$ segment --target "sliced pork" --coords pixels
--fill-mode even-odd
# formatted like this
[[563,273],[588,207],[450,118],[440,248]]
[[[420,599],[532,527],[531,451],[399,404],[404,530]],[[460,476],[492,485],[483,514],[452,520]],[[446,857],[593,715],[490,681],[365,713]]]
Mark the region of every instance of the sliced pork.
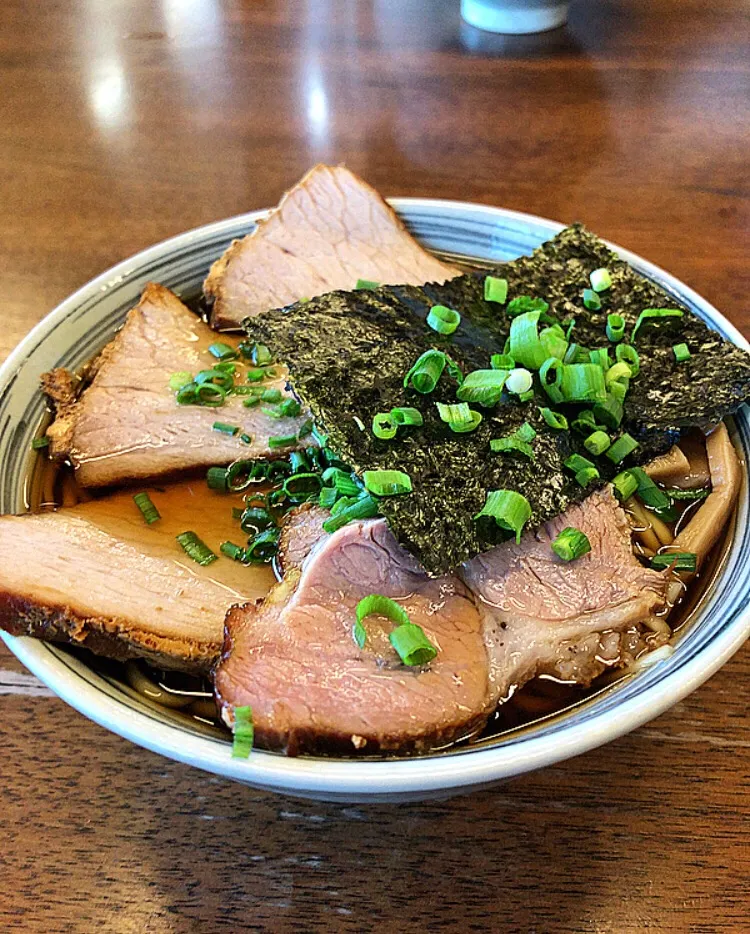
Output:
[[230,606],[265,595],[274,578],[269,569],[247,568],[222,556],[205,568],[187,558],[174,536],[191,528],[216,552],[221,541],[235,537],[237,524],[231,517],[231,507],[218,495],[196,490],[187,482],[149,492],[163,519],[147,527],[128,492],[47,514],[0,517],[0,627],[14,634],[74,643],[113,658],[144,657],[160,667],[206,672],[217,659],[221,647],[225,614]]
[[[473,559],[463,568],[463,578],[476,597],[483,611],[485,636],[490,658],[490,677],[494,698],[499,702],[509,697],[518,687],[537,674],[544,674],[586,685],[606,668],[620,663],[619,639],[611,634],[624,634],[664,604],[668,575],[645,568],[633,554],[628,519],[608,488],[595,493],[536,531],[525,534],[519,544],[509,542]],[[591,544],[591,552],[572,562],[564,562],[551,550],[551,543],[562,529],[572,526],[586,534]]]
[[[487,652],[482,637],[482,619],[468,591],[456,576],[432,580],[396,542],[383,520],[351,523],[329,537],[324,534],[300,565],[290,563],[284,579],[263,603],[233,609],[228,615],[225,648],[215,676],[216,693],[226,722],[231,725],[235,706],[251,705],[257,738],[261,745],[294,754],[302,752],[353,754],[425,752],[481,731],[493,707],[489,692]],[[378,618],[367,619],[368,643],[360,650],[352,637],[357,601],[374,592],[396,599],[438,648],[438,656],[427,667],[412,669],[402,665],[387,639],[392,624]],[[319,529],[320,515],[308,510],[300,531],[309,546],[314,538],[308,525]]]
[[285,194],[277,208],[248,237],[235,241],[212,267],[203,287],[206,295],[213,303],[211,323],[216,328],[237,328],[244,318],[287,305],[304,297],[311,298],[337,289],[352,290],[360,278],[387,284],[423,284],[427,282],[442,282],[459,274],[459,270],[429,254],[414,240],[393,210],[374,189],[343,166],[318,165],[308,172],[297,185]]
[[[179,406],[169,385],[172,374],[210,369],[216,361],[207,350],[217,336],[167,288],[149,283],[137,307],[130,312],[122,329],[95,362],[93,381],[78,397],[74,377],[62,369],[46,375],[42,384],[56,405],[57,417],[48,430],[52,456],[69,458],[75,467],[77,480],[84,487],[109,486],[136,479],[162,476],[215,465],[226,465],[239,458],[269,457],[269,435],[295,435],[306,417],[274,419],[263,412],[263,406],[245,407],[242,396],[228,396],[221,407]],[[211,429],[216,420],[237,426],[252,439],[249,443]],[[284,377],[263,384],[265,388],[277,388],[286,394]]]

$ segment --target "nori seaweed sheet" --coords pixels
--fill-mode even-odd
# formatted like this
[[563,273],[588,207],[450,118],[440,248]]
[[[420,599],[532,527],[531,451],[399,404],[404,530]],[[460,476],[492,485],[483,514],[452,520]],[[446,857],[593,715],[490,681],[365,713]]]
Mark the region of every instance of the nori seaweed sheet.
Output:
[[[476,432],[456,435],[439,418],[435,402],[456,402],[456,384],[446,368],[434,393],[424,396],[403,386],[403,377],[422,352],[432,347],[447,351],[464,372],[489,367],[490,354],[502,351],[512,321],[503,306],[483,301],[485,271],[456,278],[443,285],[401,286],[331,294],[245,321],[250,338],[267,343],[288,366],[295,391],[310,408],[329,445],[356,470],[398,468],[411,475],[413,494],[381,499],[380,507],[395,535],[432,574],[444,573],[503,539],[504,533],[490,520],[474,521],[488,490],[513,489],[523,493],[533,509],[527,528],[536,527],[587,496],[595,487],[581,488],[562,463],[574,450],[596,461],[604,482],[625,466],[643,463],[670,448],[686,428],[710,429],[750,397],[750,355],[721,338],[685,309],[684,318],[641,328],[636,342],[642,367],[626,398],[623,425],[640,443],[640,448],[617,469],[605,458],[591,458],[576,433],[552,431],[539,415],[539,404],[556,408],[537,385],[537,398],[525,404],[505,397],[491,410],[471,405],[485,416]],[[575,224],[528,256],[493,268],[491,274],[508,279],[510,299],[519,295],[544,297],[557,320],[576,318],[572,340],[588,348],[611,346],[604,331],[608,312],[623,315],[629,335],[642,309],[683,307],[654,283],[641,276],[589,232]],[[425,425],[401,429],[394,440],[380,441],[371,434],[373,415],[405,404],[421,410]],[[537,430],[534,462],[519,455],[491,454],[488,441],[511,433],[526,420]],[[424,322],[433,304],[444,304],[461,311],[462,323],[450,338],[434,333]],[[601,295],[601,311],[585,310],[581,297],[592,269],[608,267],[613,286]],[[677,364],[671,346],[686,341],[693,355],[687,363]]]

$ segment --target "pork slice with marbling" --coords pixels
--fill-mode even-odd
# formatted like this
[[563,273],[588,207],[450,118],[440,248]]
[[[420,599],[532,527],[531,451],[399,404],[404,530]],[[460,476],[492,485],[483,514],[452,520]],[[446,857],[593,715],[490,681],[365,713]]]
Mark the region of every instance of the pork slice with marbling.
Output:
[[[300,563],[289,563],[284,579],[263,602],[231,610],[227,617],[225,649],[215,675],[216,694],[226,723],[232,725],[235,707],[251,705],[258,743],[290,753],[317,752],[349,754],[426,752],[481,731],[493,709],[488,680],[488,658],[482,635],[482,619],[468,590],[455,575],[432,580],[397,543],[383,520],[351,523],[330,536],[322,532],[315,545],[315,528],[319,528],[320,516],[309,510],[301,515],[306,528],[299,530],[310,550]],[[352,637],[357,602],[373,592],[395,599],[438,649],[437,657],[425,667],[409,668],[402,664],[386,637],[393,624],[378,617],[367,618],[368,641],[361,650]]]
[[[585,685],[607,668],[620,664],[619,638],[664,605],[668,575],[644,567],[633,554],[630,528],[625,514],[607,487],[588,498],[535,531],[524,534],[519,544],[508,542],[467,562],[461,574],[482,608],[493,695],[499,703],[532,677],[542,674]],[[575,527],[588,536],[592,551],[573,561],[565,562],[552,551],[551,542],[566,527]]]
[[[264,406],[244,407],[246,396],[229,395],[220,407],[178,405],[170,385],[171,375],[209,369],[218,361],[207,351],[217,336],[168,289],[150,283],[120,331],[93,364],[91,383],[79,394],[75,379],[66,370],[55,370],[43,377],[43,387],[56,406],[56,418],[48,430],[52,457],[68,458],[75,468],[77,481],[84,487],[104,487],[138,479],[177,474],[215,465],[226,465],[239,458],[264,458],[272,455],[268,437],[296,435],[307,416],[276,419],[265,413]],[[286,380],[280,371],[279,379],[263,382],[264,389],[277,389],[286,397]],[[212,430],[216,420],[240,428],[236,436]]]
[[211,323],[216,328],[237,328],[245,318],[338,289],[352,290],[360,278],[380,283],[421,285],[427,282],[443,282],[460,274],[459,269],[432,256],[410,235],[400,218],[376,191],[344,166],[316,165],[283,197],[278,207],[247,237],[234,241],[222,257],[214,263],[204,284],[205,295],[213,303]]

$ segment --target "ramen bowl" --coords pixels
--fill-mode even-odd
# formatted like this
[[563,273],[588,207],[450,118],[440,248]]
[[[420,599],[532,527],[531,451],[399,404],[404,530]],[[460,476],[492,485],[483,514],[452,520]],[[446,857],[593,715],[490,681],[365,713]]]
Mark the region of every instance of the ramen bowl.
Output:
[[[287,756],[255,749],[248,760],[232,759],[230,735],[148,702],[92,656],[30,638],[2,637],[10,649],[30,671],[76,710],[124,738],[161,755],[258,788],[306,797],[347,802],[397,802],[438,798],[475,790],[579,754],[613,740],[654,718],[701,685],[737,650],[750,633],[750,531],[747,477],[744,473],[735,527],[719,571],[709,583],[697,609],[675,639],[672,653],[657,652],[631,673],[557,715],[477,742],[423,757],[352,760]],[[210,264],[235,238],[250,232],[266,212],[260,210],[206,226],[153,246],[101,275],[63,302],[29,334],[0,370],[0,513],[20,513],[27,509],[27,482],[32,466],[31,441],[45,415],[45,402],[39,390],[39,374],[58,366],[76,369],[91,359],[111,339],[148,281],[159,281],[187,300],[197,295]],[[490,264],[528,253],[563,228],[558,223],[510,211],[465,203],[405,198],[390,201],[415,236],[429,249],[451,259]],[[728,339],[749,350],[748,343],[719,312],[684,284],[641,258],[615,246],[623,258]],[[733,441],[746,462],[750,451],[750,414],[744,406],[732,421]]]

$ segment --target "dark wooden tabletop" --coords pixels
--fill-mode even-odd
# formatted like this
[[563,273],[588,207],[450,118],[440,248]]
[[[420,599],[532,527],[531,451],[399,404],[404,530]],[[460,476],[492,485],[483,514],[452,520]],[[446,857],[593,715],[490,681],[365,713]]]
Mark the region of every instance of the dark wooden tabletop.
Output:
[[[54,4],[6,0],[0,11],[0,264],[3,296],[2,357],[61,299],[107,266],[163,238],[209,221],[273,203],[315,161],[344,161],[387,195],[420,195],[479,201],[567,221],[577,220],[669,269],[716,304],[750,336],[747,275],[750,83],[747,0],[578,0],[567,29],[531,38],[492,37],[460,24],[457,0],[163,0],[58,0]],[[30,932],[398,931],[599,932],[736,932],[750,930],[748,819],[750,808],[748,708],[750,652],[745,648],[700,690],[653,723],[598,751],[481,794],[425,805],[360,807],[307,803],[247,789],[155,756],[97,727],[55,698],[3,649],[0,653],[0,929]]]

